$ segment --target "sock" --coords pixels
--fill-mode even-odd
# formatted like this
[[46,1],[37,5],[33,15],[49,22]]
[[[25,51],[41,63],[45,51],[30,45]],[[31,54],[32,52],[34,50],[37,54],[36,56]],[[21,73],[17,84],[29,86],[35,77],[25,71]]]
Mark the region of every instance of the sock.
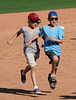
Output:
[[38,86],[34,86],[34,91],[37,87],[38,89]]

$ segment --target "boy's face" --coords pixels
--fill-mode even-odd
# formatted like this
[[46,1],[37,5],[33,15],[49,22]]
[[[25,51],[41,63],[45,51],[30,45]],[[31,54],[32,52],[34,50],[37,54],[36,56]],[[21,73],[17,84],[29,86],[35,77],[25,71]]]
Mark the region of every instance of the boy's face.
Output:
[[29,21],[30,25],[31,28],[35,28],[38,24],[38,20],[36,21],[31,21],[33,20]]
[[49,21],[52,26],[55,26],[56,25],[58,21],[58,17],[56,16],[50,16],[52,17],[48,18]]

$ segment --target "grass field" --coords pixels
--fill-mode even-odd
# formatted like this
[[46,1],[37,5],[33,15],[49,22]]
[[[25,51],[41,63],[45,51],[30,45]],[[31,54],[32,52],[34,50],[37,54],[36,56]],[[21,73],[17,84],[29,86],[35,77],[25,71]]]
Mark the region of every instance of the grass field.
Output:
[[55,9],[70,8],[76,8],[76,0],[37,0],[39,1],[35,0],[0,0],[0,13],[6,13],[21,12],[31,11],[46,10]]

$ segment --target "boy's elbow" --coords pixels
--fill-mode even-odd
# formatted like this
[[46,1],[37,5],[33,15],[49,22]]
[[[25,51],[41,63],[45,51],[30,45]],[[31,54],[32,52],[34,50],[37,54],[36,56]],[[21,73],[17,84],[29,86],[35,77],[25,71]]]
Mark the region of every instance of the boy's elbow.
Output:
[[21,33],[19,30],[17,33],[17,38]]

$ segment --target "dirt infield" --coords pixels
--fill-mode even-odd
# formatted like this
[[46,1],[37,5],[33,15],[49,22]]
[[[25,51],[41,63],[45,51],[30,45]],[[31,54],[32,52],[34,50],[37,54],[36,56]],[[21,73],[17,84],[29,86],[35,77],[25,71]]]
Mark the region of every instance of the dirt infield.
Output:
[[[37,82],[38,85],[40,90],[42,91],[42,95],[37,95],[33,94],[33,86],[31,81],[30,72],[27,73],[27,80],[25,84],[23,84],[21,83],[20,74],[20,70],[26,66],[26,61],[25,57],[23,53],[23,37],[22,35],[17,38],[10,46],[8,44],[7,46],[7,41],[23,26],[27,25],[27,17],[30,12],[19,13],[5,14],[0,14],[0,100],[75,100],[76,98],[76,8],[71,8],[73,9],[64,9],[56,10],[59,16],[58,16],[59,18],[58,25],[64,26],[65,27],[64,32],[64,41],[62,45],[61,43],[61,58],[59,66],[57,75],[56,77],[58,81],[57,85],[55,90],[51,90],[48,81],[48,73],[50,72],[51,66],[48,65],[49,60],[45,54],[43,48],[41,48],[43,41],[40,37],[39,42],[40,48],[41,50],[40,57],[37,62],[38,64],[36,72]],[[42,23],[38,26],[42,27],[44,25],[48,24],[47,16],[50,10],[45,10],[47,11],[38,11],[36,12],[40,17],[42,19]]]

